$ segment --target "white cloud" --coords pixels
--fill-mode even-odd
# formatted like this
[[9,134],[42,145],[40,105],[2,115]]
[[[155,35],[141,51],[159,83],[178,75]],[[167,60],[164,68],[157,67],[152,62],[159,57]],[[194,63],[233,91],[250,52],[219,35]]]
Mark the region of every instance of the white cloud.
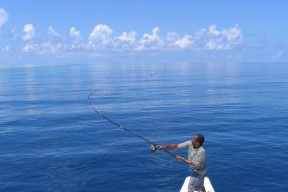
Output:
[[243,38],[241,30],[239,26],[237,25],[236,25],[232,28],[223,30],[222,35],[223,33],[223,35],[226,39],[228,43],[228,48],[232,48],[231,47],[240,43],[241,43]]
[[48,35],[51,37],[56,37],[61,35],[51,26],[49,26],[48,31]]
[[0,8],[0,27],[5,23],[8,21],[8,14],[4,9]]
[[128,32],[124,32],[119,36],[115,39],[117,39],[123,42],[125,42],[129,44],[134,44],[136,40],[136,32],[133,31],[129,33]]
[[145,44],[150,43],[157,40],[159,38],[158,33],[159,35],[160,31],[159,27],[154,27],[156,28],[152,29],[152,35],[146,33],[143,35],[141,40],[140,41],[141,44]]
[[184,35],[184,37],[177,40],[175,42],[176,45],[181,48],[191,48],[191,47],[193,44],[193,40],[190,40],[193,38],[189,35]]
[[140,40],[140,44],[138,48],[136,49],[139,50],[155,49],[159,49],[163,47],[164,46],[164,42],[160,36],[160,34],[159,36],[160,31],[159,27],[156,27],[152,29],[152,34],[145,33]]
[[179,35],[175,32],[169,32],[166,34],[165,41],[170,42],[174,42],[178,40],[179,39]]
[[59,51],[63,51],[63,45],[60,43],[54,43],[49,41],[45,41],[45,42],[34,43],[30,42],[31,43],[26,43],[22,49],[23,52],[32,52],[38,54],[48,54],[55,53]]
[[210,26],[209,25],[208,34],[210,34],[214,36],[219,36],[221,34],[220,31],[217,30],[216,28],[217,28],[215,24]]
[[35,37],[36,31],[32,24],[26,24],[23,29],[23,32],[26,34],[23,36],[23,40],[26,41],[33,39]]
[[73,26],[70,30],[70,36],[73,38],[80,39],[81,37],[80,31],[79,31],[74,27]]
[[37,54],[41,54],[54,53],[62,49],[63,47],[60,41],[58,41],[61,40],[53,37],[60,37],[60,34],[51,26],[49,26],[48,31],[48,36],[53,38],[53,39],[55,41],[47,40],[46,41],[39,39],[35,39],[36,31],[32,24],[26,24],[23,30],[25,34],[24,33],[23,39],[25,43],[22,49],[23,52],[33,52]]
[[222,31],[217,30],[217,29],[216,25],[212,25],[207,28],[206,30],[205,28],[200,30],[195,33],[195,36],[193,36],[195,43],[193,48],[197,49],[208,50],[224,50],[231,49],[241,44],[243,38],[240,27],[237,25],[231,28],[222,30]]
[[96,26],[95,26],[94,30],[89,34],[88,41],[88,45],[91,47],[98,47],[102,45],[107,45],[113,41],[112,36],[111,38],[112,33],[112,29],[107,25],[100,24]]

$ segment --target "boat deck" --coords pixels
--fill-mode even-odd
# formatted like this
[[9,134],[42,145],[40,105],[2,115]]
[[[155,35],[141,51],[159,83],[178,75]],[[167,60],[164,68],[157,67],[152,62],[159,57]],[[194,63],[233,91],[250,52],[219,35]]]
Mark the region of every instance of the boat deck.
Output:
[[[204,187],[205,185],[206,192],[215,192],[213,187],[211,183],[209,178],[207,177],[205,177],[204,182]],[[187,176],[185,180],[180,191],[181,192],[188,192],[188,186],[190,178],[190,176]]]

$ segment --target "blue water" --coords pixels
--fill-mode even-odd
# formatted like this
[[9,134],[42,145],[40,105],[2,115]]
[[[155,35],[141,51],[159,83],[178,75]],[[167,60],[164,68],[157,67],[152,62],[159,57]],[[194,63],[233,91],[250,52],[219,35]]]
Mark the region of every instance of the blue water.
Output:
[[[196,133],[205,134],[205,146],[207,153],[208,176],[217,192],[240,192],[287,191],[288,150],[288,64],[262,63],[227,64],[181,63],[111,64],[99,63],[92,65],[75,65],[36,67],[0,68],[0,191],[43,192],[65,191],[70,192],[110,192],[114,191],[129,192],[141,191],[150,192],[174,192],[179,191],[185,178],[189,174],[187,166],[163,152],[151,152],[148,144],[100,118],[90,106],[87,99],[89,93],[94,90],[93,106],[118,123],[138,134],[160,144],[177,143],[188,140]],[[186,151],[172,151],[177,154],[186,156]]]

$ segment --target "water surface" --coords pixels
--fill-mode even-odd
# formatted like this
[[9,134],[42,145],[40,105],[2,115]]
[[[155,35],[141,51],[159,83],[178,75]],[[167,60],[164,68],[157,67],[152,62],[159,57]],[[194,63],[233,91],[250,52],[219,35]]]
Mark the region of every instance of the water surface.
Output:
[[[43,191],[81,191],[110,192],[114,191],[131,192],[139,191],[152,192],[172,192],[179,191],[184,180],[189,175],[188,167],[164,152],[151,152],[149,144],[131,135],[99,117],[91,107],[87,99],[89,93],[94,90],[93,105],[107,116],[130,130],[158,144],[177,143],[188,140],[196,133],[202,133],[206,136],[205,146],[207,153],[208,175],[216,191],[250,192],[275,191],[284,191],[288,189],[286,172],[288,171],[287,155],[288,101],[288,64],[265,63],[225,64],[182,63],[110,64],[103,63],[91,65],[74,65],[42,67],[0,68],[0,163],[1,167],[0,184],[0,191],[38,192]],[[172,151],[177,154],[186,156],[186,151]]]

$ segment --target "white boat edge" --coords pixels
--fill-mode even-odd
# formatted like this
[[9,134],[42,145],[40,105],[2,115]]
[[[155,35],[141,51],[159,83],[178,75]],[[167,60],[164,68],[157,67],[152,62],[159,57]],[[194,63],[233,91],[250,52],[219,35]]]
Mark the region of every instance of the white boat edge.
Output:
[[[211,183],[209,178],[207,177],[205,177],[204,182],[204,187],[205,185],[206,192],[215,192],[213,187]],[[180,192],[188,192],[188,186],[190,178],[190,176],[186,177],[186,178],[181,188]]]

